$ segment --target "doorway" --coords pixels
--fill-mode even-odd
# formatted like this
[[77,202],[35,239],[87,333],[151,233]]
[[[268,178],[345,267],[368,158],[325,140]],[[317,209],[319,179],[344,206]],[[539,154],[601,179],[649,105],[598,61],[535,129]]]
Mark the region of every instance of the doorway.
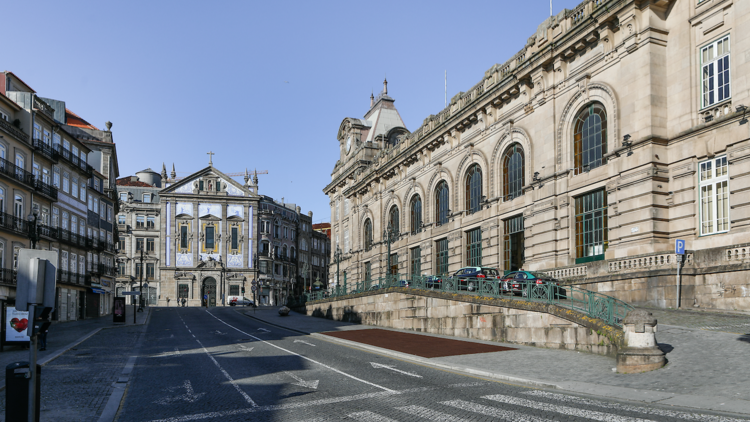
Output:
[[525,245],[524,224],[523,215],[520,215],[504,220],[504,269],[507,271],[517,271],[523,267],[524,259]]
[[216,306],[216,280],[212,277],[207,277],[203,282],[201,290],[201,298],[203,306],[214,307]]

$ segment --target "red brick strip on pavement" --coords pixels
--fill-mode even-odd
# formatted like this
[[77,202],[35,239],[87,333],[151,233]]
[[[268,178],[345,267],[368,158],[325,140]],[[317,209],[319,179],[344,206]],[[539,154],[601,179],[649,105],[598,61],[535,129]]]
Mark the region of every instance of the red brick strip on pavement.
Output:
[[506,351],[518,349],[507,347],[457,340],[379,329],[368,329],[366,330],[335,331],[319,333],[321,334],[409,354],[427,358]]

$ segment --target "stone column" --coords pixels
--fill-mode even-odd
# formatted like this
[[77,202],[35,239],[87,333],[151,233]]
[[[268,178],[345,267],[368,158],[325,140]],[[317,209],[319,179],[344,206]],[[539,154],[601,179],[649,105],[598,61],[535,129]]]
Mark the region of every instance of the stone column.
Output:
[[650,312],[643,310],[634,310],[629,312],[623,321],[624,339],[623,347],[617,352],[617,373],[640,373],[662,368],[666,363],[665,353],[657,346],[655,336],[657,321]]

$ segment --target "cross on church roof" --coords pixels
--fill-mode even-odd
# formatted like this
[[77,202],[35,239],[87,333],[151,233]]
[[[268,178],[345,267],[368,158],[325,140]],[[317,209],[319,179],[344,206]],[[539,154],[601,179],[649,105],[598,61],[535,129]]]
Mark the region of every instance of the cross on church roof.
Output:
[[214,154],[211,150],[210,152],[206,154],[209,155],[209,165],[213,165],[212,161],[212,157],[215,153]]

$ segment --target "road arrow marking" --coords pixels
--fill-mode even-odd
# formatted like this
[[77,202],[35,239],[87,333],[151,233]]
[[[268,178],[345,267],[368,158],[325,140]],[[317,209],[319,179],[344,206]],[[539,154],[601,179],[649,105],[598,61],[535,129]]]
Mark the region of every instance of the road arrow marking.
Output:
[[260,331],[265,332],[267,333],[271,331],[264,328],[258,328],[257,330]]
[[248,348],[242,345],[238,345],[238,347],[244,351],[245,351],[249,352],[253,350],[254,347],[252,347]]
[[179,401],[186,401],[190,403],[194,402],[204,395],[206,393],[194,393],[190,380],[186,380],[182,386],[169,388],[168,387],[167,391],[172,392],[184,388],[186,391],[186,393],[181,395],[170,397],[166,397],[160,400],[153,402],[159,404],[164,404],[164,405]]
[[294,340],[294,343],[302,343],[311,346],[315,347],[316,345],[305,341],[303,340]]
[[223,333],[218,330],[214,331],[213,333],[220,335],[225,335],[228,333]]
[[285,375],[286,374],[293,378],[298,382],[292,385],[295,385],[300,386],[305,388],[316,389],[317,389],[319,381],[320,380],[309,381],[305,381],[300,378],[292,373],[290,372],[285,372]]
[[381,364],[373,362],[370,362],[373,368],[383,368],[406,375],[419,378],[422,378],[422,376],[414,373],[408,372],[402,370],[396,369],[394,365],[389,365]]

